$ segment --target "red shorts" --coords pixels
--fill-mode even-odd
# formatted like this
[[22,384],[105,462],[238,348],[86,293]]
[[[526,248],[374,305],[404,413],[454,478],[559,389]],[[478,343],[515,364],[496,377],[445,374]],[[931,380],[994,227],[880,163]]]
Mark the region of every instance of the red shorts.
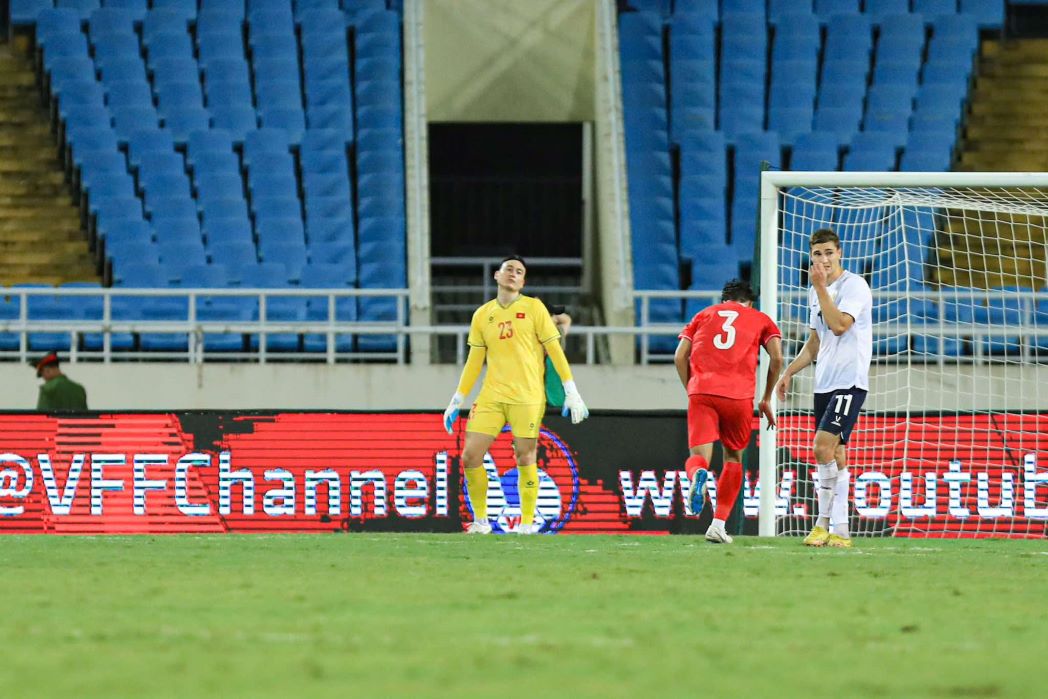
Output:
[[750,440],[753,417],[753,404],[751,399],[736,399],[704,394],[689,395],[688,420],[688,444],[689,448],[720,440],[724,447],[736,451],[746,449]]

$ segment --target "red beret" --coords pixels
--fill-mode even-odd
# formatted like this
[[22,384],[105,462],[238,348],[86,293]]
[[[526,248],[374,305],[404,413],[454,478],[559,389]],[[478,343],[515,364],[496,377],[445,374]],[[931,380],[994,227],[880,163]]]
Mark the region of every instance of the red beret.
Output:
[[59,364],[59,359],[57,353],[51,352],[35,362],[35,366],[37,373],[37,377],[41,376],[42,370],[45,367],[49,365],[55,365]]

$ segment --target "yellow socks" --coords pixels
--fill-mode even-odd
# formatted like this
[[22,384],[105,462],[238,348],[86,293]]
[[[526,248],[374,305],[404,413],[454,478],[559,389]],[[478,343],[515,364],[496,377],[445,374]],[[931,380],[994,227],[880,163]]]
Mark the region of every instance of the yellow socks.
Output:
[[538,494],[538,473],[537,464],[518,467],[518,490],[520,498],[521,514],[521,523],[525,525],[533,524]]
[[481,466],[473,468],[464,468],[470,502],[474,516],[474,521],[487,523],[487,504],[488,476],[485,468]]

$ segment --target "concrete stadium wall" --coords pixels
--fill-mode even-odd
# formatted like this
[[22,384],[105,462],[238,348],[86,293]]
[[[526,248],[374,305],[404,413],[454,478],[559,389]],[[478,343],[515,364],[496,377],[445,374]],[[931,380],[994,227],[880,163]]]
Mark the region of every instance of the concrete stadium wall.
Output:
[[[436,409],[443,410],[458,380],[461,367],[446,365],[416,367],[391,365],[221,364],[194,365],[161,363],[63,364],[64,372],[86,387],[92,410],[292,409]],[[866,410],[1048,409],[1048,366],[951,366],[919,367],[908,372],[896,366],[875,370],[871,394]],[[682,409],[687,404],[672,364],[649,366],[575,366],[576,383],[590,407],[598,409]],[[0,364],[0,410],[34,409],[39,383],[30,367],[16,362]],[[796,382],[788,406],[806,407],[810,401],[812,370],[808,369]]]
[[424,24],[427,119],[431,121],[501,122],[577,122],[594,120],[594,89],[595,3],[591,0],[428,0],[424,5]]

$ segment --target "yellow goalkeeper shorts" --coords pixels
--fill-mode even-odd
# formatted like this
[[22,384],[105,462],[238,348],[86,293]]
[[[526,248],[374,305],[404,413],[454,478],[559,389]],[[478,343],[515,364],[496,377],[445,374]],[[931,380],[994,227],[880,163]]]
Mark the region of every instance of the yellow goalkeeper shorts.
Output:
[[513,436],[521,438],[537,438],[546,407],[544,403],[536,404],[512,404],[492,402],[475,402],[471,408],[466,428],[466,432],[477,432],[495,437],[501,432],[505,424],[509,423]]

